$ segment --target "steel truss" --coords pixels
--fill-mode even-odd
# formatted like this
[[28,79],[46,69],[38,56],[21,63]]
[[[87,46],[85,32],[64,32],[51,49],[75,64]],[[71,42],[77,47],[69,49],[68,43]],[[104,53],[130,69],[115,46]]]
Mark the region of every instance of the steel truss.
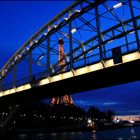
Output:
[[[5,90],[14,86],[18,86],[35,80],[35,81],[40,79],[61,73],[63,68],[67,71],[102,61],[106,61],[106,60],[111,58],[112,56],[111,50],[116,47],[120,46],[123,54],[129,53],[133,51],[139,50],[140,46],[140,18],[139,14],[137,14],[140,10],[138,4],[140,5],[139,1],[124,0],[126,1],[120,0],[109,1],[105,0],[97,0],[93,1],[87,0],[77,1],[69,7],[63,11],[55,17],[45,25],[36,33],[21,47],[17,51],[3,67],[0,72],[1,90]],[[65,56],[58,60],[59,54],[60,56],[58,48],[59,48],[58,41],[60,37],[64,40],[65,46]],[[19,78],[23,77],[17,74],[21,69],[22,63],[27,63],[28,70],[25,78],[21,79]],[[5,85],[5,83],[7,76],[13,72],[13,76],[11,84]],[[65,62],[64,63],[63,67],[59,67],[59,63]],[[37,67],[33,70],[34,65]]]

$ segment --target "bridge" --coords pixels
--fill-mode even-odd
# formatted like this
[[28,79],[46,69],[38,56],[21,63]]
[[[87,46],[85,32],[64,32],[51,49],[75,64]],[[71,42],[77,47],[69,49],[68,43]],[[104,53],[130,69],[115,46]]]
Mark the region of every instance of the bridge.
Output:
[[[50,98],[53,96],[61,96],[67,94],[72,94],[78,92],[111,86],[140,80],[139,72],[140,70],[139,66],[140,62],[140,7],[140,1],[133,1],[129,0],[123,1],[113,0],[115,1],[97,0],[92,1],[88,0],[81,1],[77,1],[60,13],[47,23],[26,42],[22,45],[2,68],[0,72],[0,105],[10,105],[27,103],[27,102],[40,100],[46,98]],[[64,42],[65,55],[60,59],[58,59],[59,55],[58,46],[59,48],[58,41],[61,37]],[[63,61],[65,63],[60,66]],[[65,72],[61,70],[65,68]]]

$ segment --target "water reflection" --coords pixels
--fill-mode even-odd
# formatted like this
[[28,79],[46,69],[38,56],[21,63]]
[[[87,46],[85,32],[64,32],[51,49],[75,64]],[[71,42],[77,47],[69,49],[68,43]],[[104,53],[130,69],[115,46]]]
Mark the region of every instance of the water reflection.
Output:
[[36,134],[32,133],[17,134],[17,135],[10,136],[10,139],[15,140],[39,140],[37,139],[46,140],[113,140],[111,139],[120,140],[140,140],[140,127],[137,127],[133,128],[129,128],[119,129],[102,131],[90,132],[72,132],[56,133],[52,133],[46,134],[48,133],[40,133]]
[[133,127],[130,131],[130,140],[134,140],[138,138],[137,137],[134,129]]
[[96,132],[92,132],[92,136],[91,140],[97,140]]
[[26,134],[21,134],[17,137],[20,137],[18,138],[22,140],[23,139],[27,139],[28,135]]

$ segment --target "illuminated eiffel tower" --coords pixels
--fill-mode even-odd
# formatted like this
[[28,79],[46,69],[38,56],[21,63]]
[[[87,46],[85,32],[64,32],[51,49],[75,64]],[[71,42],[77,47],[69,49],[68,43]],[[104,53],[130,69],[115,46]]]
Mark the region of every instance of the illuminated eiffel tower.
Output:
[[[63,95],[65,96],[53,97],[51,100],[51,105],[61,104],[68,105],[73,105],[74,103],[72,98],[71,95]],[[64,42],[62,38],[60,38],[58,42],[59,44],[59,55],[58,59],[60,60],[59,65],[59,67],[61,67],[65,64],[64,60],[62,60],[64,57]],[[61,71],[61,72],[65,71],[64,67]]]

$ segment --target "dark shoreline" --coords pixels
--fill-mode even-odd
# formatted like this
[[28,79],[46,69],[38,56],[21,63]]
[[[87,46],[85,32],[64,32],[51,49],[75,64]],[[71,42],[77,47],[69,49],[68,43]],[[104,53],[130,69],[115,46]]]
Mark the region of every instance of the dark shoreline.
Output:
[[7,131],[6,134],[13,134],[22,133],[20,134],[24,133],[25,135],[25,133],[29,134],[40,133],[56,133],[71,132],[80,132],[78,131],[86,132],[90,132],[95,131],[93,132],[98,131],[96,132],[100,131],[111,130],[120,129],[132,127],[136,127],[140,126],[140,125],[125,126],[121,126],[112,125],[108,126],[100,127],[99,129],[95,130],[91,128],[87,127],[76,128],[70,127],[72,128],[68,127],[66,129],[66,127],[50,128],[45,128],[31,129],[33,128],[29,129],[12,129]]
[[13,140],[18,140],[18,135],[24,135],[22,136],[27,135],[32,136],[36,134],[50,134],[55,133],[53,134],[70,133],[74,133],[83,132],[81,133],[88,132],[92,132],[94,133],[102,131],[110,130],[114,130],[127,128],[134,127],[139,127],[140,125],[135,125],[131,126],[121,126],[117,127],[113,126],[108,126],[110,127],[107,126],[103,128],[103,127],[99,129],[98,128],[95,132],[92,128],[85,127],[81,128],[71,128],[73,127],[69,128],[71,127],[67,128],[65,127],[53,128],[49,129],[48,127],[48,129],[44,128],[32,129],[9,129],[4,133],[0,135],[0,139],[3,140],[7,139],[10,140],[8,139]]

